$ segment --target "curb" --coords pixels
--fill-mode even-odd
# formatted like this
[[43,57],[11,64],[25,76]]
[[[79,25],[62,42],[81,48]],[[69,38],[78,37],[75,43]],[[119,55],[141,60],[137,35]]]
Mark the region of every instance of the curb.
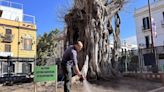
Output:
[[124,76],[130,77],[134,77],[143,79],[148,80],[156,80],[164,83],[164,73],[125,73]]

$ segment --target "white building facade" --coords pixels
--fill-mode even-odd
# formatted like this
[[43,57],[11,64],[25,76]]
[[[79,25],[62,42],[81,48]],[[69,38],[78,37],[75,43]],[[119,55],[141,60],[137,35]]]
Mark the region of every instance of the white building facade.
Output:
[[[149,15],[148,6],[143,6],[145,7],[140,8],[135,11],[135,15],[136,29],[137,40],[137,44],[139,48],[148,48],[150,47],[152,43],[151,38],[151,33],[149,23]],[[150,7],[151,7],[151,13],[152,17],[154,20],[156,26],[156,30],[157,36],[153,35],[154,44],[155,48],[157,46],[163,46],[164,44],[164,0],[159,0],[157,1],[152,3]]]
[[[120,52],[124,51],[128,51],[137,50],[138,49],[137,46],[138,45],[127,43],[125,41],[121,43],[121,45]],[[114,44],[113,43],[109,43],[111,44],[109,45],[111,49],[114,48]]]
[[[149,14],[148,5],[145,6],[138,9],[137,8],[134,15],[135,19],[136,28],[137,44],[139,49],[142,49],[142,52],[140,52],[140,65],[144,67],[143,68],[148,70],[148,69],[145,64],[146,63],[141,62],[144,60],[144,62],[146,61],[144,55],[150,53],[152,51],[150,47],[152,46],[151,34],[149,22],[150,22],[149,18]],[[154,22],[156,27],[156,31],[154,31],[153,29],[153,38],[155,50],[156,51],[155,56],[155,62],[157,63],[159,71],[160,70],[164,70],[164,38],[164,0],[158,0],[150,4],[151,14],[152,19],[154,19]],[[156,32],[156,36],[154,33]],[[149,59],[148,62],[150,62]],[[150,58],[149,56],[148,58]]]

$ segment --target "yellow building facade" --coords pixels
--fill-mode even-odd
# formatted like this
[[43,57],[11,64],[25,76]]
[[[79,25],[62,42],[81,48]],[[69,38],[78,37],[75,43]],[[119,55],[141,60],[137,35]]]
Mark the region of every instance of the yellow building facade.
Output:
[[[0,43],[0,52],[11,52],[11,56],[13,57],[24,58],[34,58],[36,55],[36,26],[34,24],[24,23],[22,22],[9,20],[0,18],[0,36],[1,34]],[[10,32],[7,31],[12,31]],[[26,46],[27,45],[29,46]]]
[[24,11],[23,4],[12,2],[4,0],[5,1],[1,0],[3,1],[0,1],[0,77],[2,77],[6,74],[10,73],[19,74],[28,74],[28,75],[32,73],[34,69],[34,63],[36,55],[36,30],[37,30],[35,22],[35,16],[24,14]]

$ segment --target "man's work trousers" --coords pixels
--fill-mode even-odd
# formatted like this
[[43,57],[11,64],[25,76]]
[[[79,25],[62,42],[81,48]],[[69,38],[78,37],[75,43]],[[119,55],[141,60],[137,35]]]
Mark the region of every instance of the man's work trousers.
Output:
[[62,64],[62,67],[64,75],[64,92],[71,92],[71,85],[72,71],[72,66],[70,65],[66,65],[68,64],[64,65],[66,64]]

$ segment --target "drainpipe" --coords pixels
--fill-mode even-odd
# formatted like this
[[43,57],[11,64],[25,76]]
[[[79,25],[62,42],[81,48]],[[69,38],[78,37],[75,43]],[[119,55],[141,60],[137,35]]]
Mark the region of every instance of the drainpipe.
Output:
[[20,42],[19,37],[20,39],[20,32],[19,34],[20,28],[20,21],[18,21],[19,25],[18,23],[18,41],[17,45],[18,43],[17,52],[17,74],[19,71],[18,72],[19,68],[18,70],[19,67],[19,62],[18,64],[19,60],[19,48]]

